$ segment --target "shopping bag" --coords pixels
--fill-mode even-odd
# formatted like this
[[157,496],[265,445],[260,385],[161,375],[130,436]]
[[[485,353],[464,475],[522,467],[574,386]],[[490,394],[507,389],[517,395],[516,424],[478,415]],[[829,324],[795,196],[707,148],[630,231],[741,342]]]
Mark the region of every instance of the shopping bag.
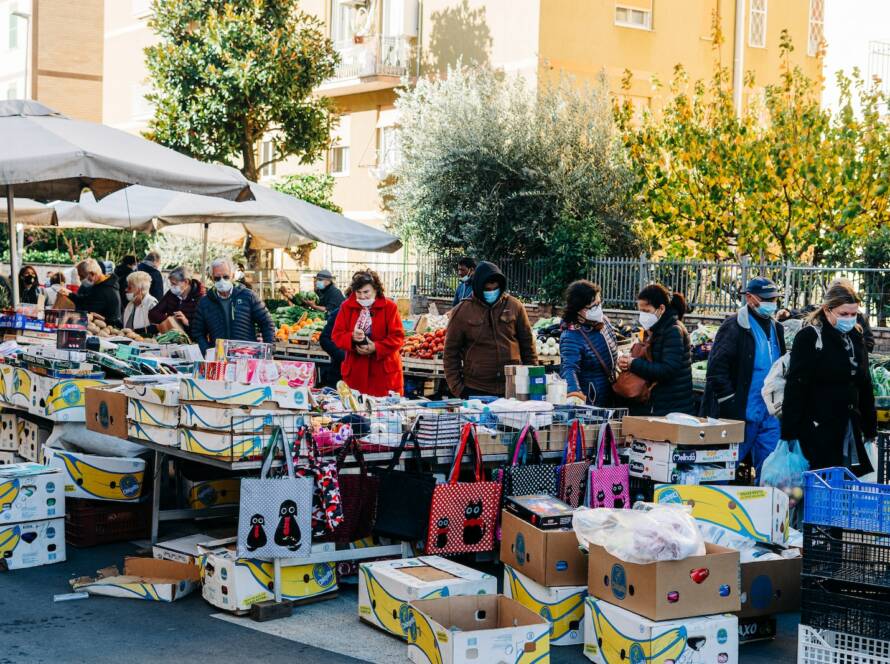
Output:
[[[587,502],[590,507],[630,508],[629,487],[629,470],[628,465],[620,463],[614,436],[610,423],[606,421],[601,426],[597,450],[596,463],[589,466]],[[608,464],[604,462],[604,455],[608,445],[610,453]]]
[[[368,474],[361,446],[357,439],[352,438],[342,447],[336,456],[343,520],[334,532],[334,540],[339,543],[351,543],[371,534],[375,518],[379,479]],[[359,464],[358,473],[345,473],[340,470],[350,452]]]
[[[433,494],[425,549],[426,555],[441,554],[453,554],[490,551],[494,548],[495,532],[501,497],[501,483],[484,480],[481,454],[477,442],[475,424],[467,423],[464,427],[454,458],[447,482],[436,486]],[[474,463],[474,476],[471,482],[458,482],[463,455],[469,447]]]
[[333,459],[325,461],[321,460],[316,443],[306,427],[300,429],[294,442],[295,455],[299,457],[305,452],[305,461],[301,461],[295,469],[296,476],[311,478],[314,484],[312,519],[312,533],[315,538],[324,538],[330,536],[341,523],[343,519],[337,462]]
[[776,447],[764,461],[761,468],[759,483],[762,486],[770,486],[785,490],[803,486],[803,475],[809,468],[809,463],[802,453],[799,442],[779,440]]
[[586,445],[584,435],[584,428],[579,420],[575,419],[571,422],[561,463],[558,470],[558,498],[575,509],[583,502],[586,490],[588,470],[590,466],[590,460],[586,458]]
[[[238,527],[237,532],[237,548],[239,557],[267,559],[272,558],[304,558],[310,556],[312,540],[311,532],[313,493],[313,481],[305,477],[296,477],[292,458],[281,428],[276,426],[266,450],[259,478],[243,478],[241,482]],[[269,477],[275,450],[279,447],[283,449],[286,475],[280,478]]]
[[557,464],[544,464],[534,428],[526,424],[514,445],[511,464],[502,469],[503,497],[542,494],[555,496],[557,491]]
[[[432,473],[422,472],[420,461],[421,453],[413,428],[403,434],[399,447],[395,451],[387,467],[375,471],[378,481],[376,519],[373,530],[374,534],[404,541],[421,542],[427,538],[431,502],[436,484],[436,480]],[[413,443],[414,470],[402,470],[395,469],[409,441]]]

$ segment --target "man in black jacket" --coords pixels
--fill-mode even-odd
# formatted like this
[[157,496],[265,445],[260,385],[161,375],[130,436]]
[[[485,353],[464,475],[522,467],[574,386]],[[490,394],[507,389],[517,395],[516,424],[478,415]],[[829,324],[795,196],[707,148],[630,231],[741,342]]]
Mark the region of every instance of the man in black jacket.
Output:
[[256,341],[258,329],[265,343],[274,343],[275,327],[264,302],[252,291],[234,282],[234,265],[230,258],[217,258],[211,264],[211,272],[214,283],[213,289],[199,301],[194,319],[191,323],[191,337],[198,344],[202,354],[219,339],[225,339],[247,341]]
[[151,277],[152,281],[149,293],[159,302],[164,294],[164,284],[163,277],[159,269],[161,265],[161,258],[158,252],[154,251],[149,251],[145,256],[142,262],[138,264],[137,271],[147,272]]
[[58,292],[69,296],[77,310],[93,313],[100,315],[108,325],[121,328],[121,314],[117,278],[113,275],[104,275],[96,259],[89,258],[76,265],[77,272],[81,281],[78,293],[72,293],[65,288]]
[[745,440],[738,455],[740,461],[750,454],[758,476],[764,460],[775,448],[780,437],[780,425],[777,418],[769,414],[761,394],[764,381],[773,363],[786,352],[783,327],[774,320],[779,292],[775,284],[767,278],[755,277],[748,282],[745,294],[745,304],[735,316],[724,321],[717,334],[708,361],[706,392],[703,401],[704,415],[745,421]]
[[333,342],[331,335],[340,309],[338,307],[328,315],[326,324],[322,331],[319,340],[320,347],[329,355],[331,361],[330,365],[322,369],[321,376],[323,386],[334,387],[341,378],[341,365],[347,354]]
[[120,262],[114,269],[113,273],[117,280],[119,296],[121,303],[121,311],[122,313],[127,303],[125,292],[127,287],[127,277],[136,269],[137,261],[135,256],[131,255],[127,255],[122,258]]

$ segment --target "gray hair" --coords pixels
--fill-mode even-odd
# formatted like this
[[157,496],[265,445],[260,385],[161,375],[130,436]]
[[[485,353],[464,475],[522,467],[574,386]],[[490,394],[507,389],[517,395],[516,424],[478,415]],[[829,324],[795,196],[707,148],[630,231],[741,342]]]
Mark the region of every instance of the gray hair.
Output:
[[149,292],[151,285],[151,276],[146,272],[137,271],[128,275],[126,280],[128,285],[132,286],[140,290],[143,294],[147,294]]
[[168,278],[180,282],[189,282],[192,277],[192,270],[186,264],[175,268],[169,273]]
[[144,259],[145,262],[150,262],[156,264],[160,264],[161,259],[160,255],[158,251],[153,250],[146,253]]
[[77,264],[76,269],[78,276],[82,279],[91,273],[103,274],[102,270],[97,261],[92,258],[88,258]]
[[216,258],[211,262],[210,267],[211,272],[215,268],[226,266],[228,267],[230,274],[234,275],[235,267],[233,262],[230,256],[221,256]]

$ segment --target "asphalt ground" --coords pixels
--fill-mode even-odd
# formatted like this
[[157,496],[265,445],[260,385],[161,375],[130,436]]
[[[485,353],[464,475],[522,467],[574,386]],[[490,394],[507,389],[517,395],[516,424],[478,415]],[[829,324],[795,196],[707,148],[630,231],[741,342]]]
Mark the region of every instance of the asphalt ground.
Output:
[[[335,664],[361,662],[407,663],[406,646],[398,640],[358,621],[355,586],[343,584],[336,599],[296,608],[291,618],[262,623],[223,614],[202,599],[199,591],[173,603],[99,597],[55,603],[52,596],[71,591],[68,580],[114,564],[121,566],[124,556],[138,553],[136,544],[124,543],[84,549],[68,548],[68,561],[59,564],[0,573],[0,664],[76,662],[130,664],[158,661],[162,658],[183,661],[193,658],[216,663],[259,661],[267,663]],[[796,662],[797,614],[780,615],[776,640],[741,646],[739,662],[780,664]],[[587,662],[580,647],[553,647],[550,662],[562,664]]]

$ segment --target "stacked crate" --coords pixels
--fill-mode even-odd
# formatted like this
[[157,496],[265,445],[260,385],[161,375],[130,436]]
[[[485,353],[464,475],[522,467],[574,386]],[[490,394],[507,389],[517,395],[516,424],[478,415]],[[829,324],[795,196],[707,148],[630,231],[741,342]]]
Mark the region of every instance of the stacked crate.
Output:
[[[890,662],[890,516],[890,486],[861,482],[845,468],[831,468],[807,473],[805,480],[803,565],[801,596],[801,624],[798,662],[822,662],[826,652],[838,654],[847,662]],[[872,644],[864,651],[846,651],[847,645],[855,642]]]

